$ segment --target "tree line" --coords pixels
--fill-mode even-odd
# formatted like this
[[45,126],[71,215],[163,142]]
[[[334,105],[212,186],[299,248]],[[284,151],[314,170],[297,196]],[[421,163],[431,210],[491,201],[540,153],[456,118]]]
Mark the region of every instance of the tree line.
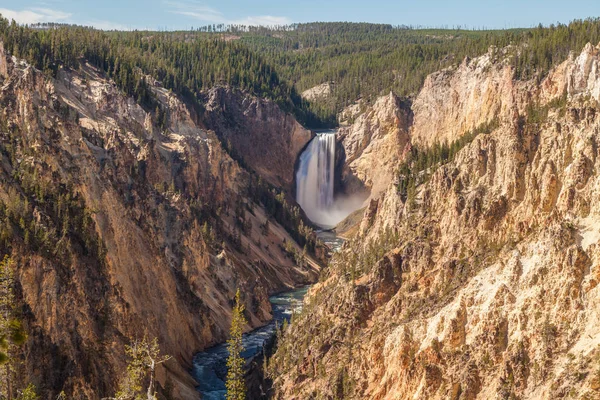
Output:
[[105,73],[125,92],[133,97],[148,110],[153,111],[157,105],[149,87],[157,81],[166,88],[172,90],[201,108],[200,92],[218,85],[230,85],[257,96],[272,99],[284,110],[294,113],[298,120],[307,125],[319,125],[317,118],[311,111],[308,102],[304,101],[296,91],[295,87],[280,78],[275,68],[262,57],[242,43],[224,41],[217,37],[209,38],[197,36],[189,40],[181,40],[171,33],[149,32],[104,32],[90,28],[65,25],[54,25],[44,29],[37,29],[25,26],[0,18],[0,37],[6,50],[16,57],[24,59],[49,75],[55,76],[60,68],[79,69],[85,60]]
[[[78,68],[83,59],[104,71],[123,90],[152,111],[156,106],[149,88],[155,80],[201,107],[200,92],[216,85],[231,85],[258,96],[273,99],[285,110],[294,113],[301,123],[313,128],[336,126],[336,115],[346,106],[362,99],[368,102],[392,90],[399,96],[410,96],[418,92],[428,74],[459,63],[467,57],[477,57],[493,46],[500,48],[513,45],[509,58],[517,79],[543,78],[553,66],[566,59],[570,51],[579,52],[587,42],[600,43],[600,19],[592,18],[568,23],[524,29],[496,30],[414,29],[403,26],[361,23],[314,23],[269,27],[253,27],[221,24],[188,31],[164,32],[137,31],[129,32],[105,32],[85,27],[57,24],[27,27],[0,18],[0,38],[11,53],[27,60],[39,69],[55,74],[60,67]],[[333,92],[329,98],[307,102],[298,93],[325,82],[333,82]]]
[[441,69],[459,64],[467,57],[471,58],[484,54],[492,46],[502,48],[513,45],[507,57],[514,68],[516,79],[543,78],[550,69],[566,59],[571,51],[578,52],[589,42],[597,45],[600,41],[600,18],[590,18],[569,23],[538,27],[529,29],[493,30],[412,29],[372,24],[333,23],[308,24],[291,30],[240,33],[241,40],[276,66],[281,76],[294,84],[300,92],[325,82],[334,82],[332,97],[310,105],[316,112],[337,114],[346,106],[361,98],[367,102],[372,101],[378,96],[392,91],[401,96],[410,96],[419,92],[427,75]]

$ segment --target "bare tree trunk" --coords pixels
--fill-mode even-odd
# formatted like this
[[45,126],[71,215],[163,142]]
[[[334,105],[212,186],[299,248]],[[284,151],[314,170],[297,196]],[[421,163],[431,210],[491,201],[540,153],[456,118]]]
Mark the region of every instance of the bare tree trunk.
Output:
[[149,400],[153,400],[155,399],[154,392],[154,382],[155,364],[154,360],[151,361],[150,370],[150,382],[148,388],[147,395],[147,399]]
[[8,362],[6,365],[6,376],[7,394],[7,398],[8,400],[12,400],[12,394],[10,378],[10,367]]

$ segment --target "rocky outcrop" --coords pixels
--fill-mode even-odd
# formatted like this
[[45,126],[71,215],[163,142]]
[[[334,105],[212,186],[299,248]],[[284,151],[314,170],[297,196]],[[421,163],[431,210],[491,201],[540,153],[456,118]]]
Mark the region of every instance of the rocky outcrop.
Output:
[[[541,83],[512,81],[510,68],[499,61],[482,69],[489,55],[462,64],[457,70],[432,75],[414,105],[414,140],[421,146],[456,137],[489,119],[499,119],[498,126],[489,133],[476,135],[449,163],[440,166],[417,187],[413,204],[403,202],[393,184],[366,209],[359,237],[348,244],[332,264],[326,276],[312,289],[303,314],[290,326],[271,364],[278,398],[299,399],[311,397],[357,399],[467,399],[518,398],[522,399],[597,398],[600,394],[600,332],[598,308],[600,301],[599,270],[600,182],[598,148],[600,125],[600,108],[596,99],[598,50],[589,44],[578,57],[570,57]],[[463,89],[452,86],[459,81]]]
[[435,144],[451,143],[467,133],[495,120],[511,117],[524,109],[532,94],[537,96],[538,92],[527,83],[513,81],[513,72],[508,62],[507,54],[515,49],[509,48],[500,50],[492,47],[486,55],[472,60],[466,59],[457,67],[451,67],[428,76],[422,89],[413,101],[399,99],[392,93],[377,99],[373,105],[366,107],[359,102],[340,113],[340,119],[353,121],[351,125],[341,127],[338,141],[342,143],[345,154],[345,164],[342,179],[350,192],[360,190],[361,185],[368,189],[372,198],[376,198],[389,186],[399,162],[403,160],[410,147],[428,148]]
[[244,95],[236,90],[217,86],[206,94],[206,109],[204,113],[204,119],[208,127],[216,132],[224,144],[231,147],[237,157],[241,158],[249,167],[258,173],[273,185],[290,189],[294,180],[294,163],[305,146],[312,138],[312,133],[300,125],[293,116],[283,111],[272,101]]
[[331,94],[334,83],[332,82],[326,82],[306,90],[301,93],[302,98],[307,99],[305,100],[311,101],[327,99]]
[[337,140],[342,144],[345,162],[342,174],[342,183],[348,193],[360,192],[362,184],[370,193],[371,197],[376,198],[391,182],[399,159],[403,158],[403,154],[409,147],[410,141],[408,131],[412,121],[412,113],[408,104],[404,104],[398,97],[391,93],[389,95],[378,98],[375,103],[362,114],[358,116],[353,124],[339,129]]
[[588,43],[580,54],[576,58],[574,53],[571,53],[569,60],[563,63],[551,73],[547,79],[542,83],[542,98],[547,101],[566,92],[571,97],[581,94],[586,94],[600,101],[600,83],[598,55],[598,47]]
[[507,61],[506,54],[515,49],[497,49],[492,47],[486,55],[471,60],[465,59],[457,68],[449,68],[430,75],[426,79],[423,87],[413,102],[414,123],[411,128],[411,140],[414,145],[428,147],[436,143],[450,143],[469,131],[496,118],[510,118],[516,110],[520,110],[521,94],[527,94],[519,90],[523,82],[513,81],[514,72]]
[[[271,318],[268,294],[315,280],[319,267],[312,259],[298,266],[285,251],[284,243],[294,243],[293,239],[262,205],[247,197],[247,192],[260,190],[253,178],[224,150],[215,133],[199,127],[196,117],[177,96],[158,86],[152,88],[169,121],[164,129],[157,128],[154,114],[143,109],[87,64],[77,72],[60,70],[54,80],[24,63],[5,56],[0,57],[0,72],[4,77],[0,93],[0,210],[2,215],[0,252],[10,254],[19,288],[18,296],[29,337],[17,376],[36,385],[45,398],[54,398],[63,390],[72,398],[100,398],[112,395],[126,365],[124,345],[141,336],[157,337],[162,351],[175,357],[156,374],[162,386],[171,386],[174,398],[198,398],[187,371],[194,353],[227,338],[233,296],[238,287],[243,293],[250,328],[261,325]],[[270,148],[286,149],[288,155],[296,154],[311,135],[274,105],[249,98],[242,100],[229,99],[226,91],[216,91],[243,108],[228,107],[227,114],[237,121],[263,121],[262,127],[283,127],[277,136],[269,135]],[[277,172],[265,175],[275,182],[287,182],[293,168],[293,156],[286,165],[275,162]],[[261,227],[268,219],[270,228]],[[248,164],[257,160],[249,156]]]
[[367,105],[363,99],[360,99],[355,102],[344,108],[338,115],[338,119],[340,126],[346,126],[350,125],[354,122],[356,118],[366,111]]

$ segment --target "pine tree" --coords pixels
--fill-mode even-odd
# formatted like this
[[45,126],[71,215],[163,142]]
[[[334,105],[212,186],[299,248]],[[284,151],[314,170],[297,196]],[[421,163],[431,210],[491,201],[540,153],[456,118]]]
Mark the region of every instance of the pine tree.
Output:
[[228,371],[226,381],[227,394],[226,396],[227,400],[245,400],[246,396],[246,392],[244,374],[245,361],[241,355],[244,349],[242,341],[243,328],[246,323],[244,315],[244,307],[240,300],[240,292],[238,288],[236,294],[233,312],[230,333],[230,338],[228,341],[228,346],[229,356],[227,362]]
[[37,395],[35,386],[33,384],[29,384],[26,388],[21,391],[18,392],[18,395],[17,400],[38,400],[41,398]]
[[17,318],[15,301],[13,272],[10,258],[7,255],[0,264],[0,364],[4,364],[5,368],[3,372],[6,398],[10,400],[13,398],[13,378],[15,367],[13,364],[13,358],[17,347],[23,345],[27,339],[27,335],[21,323]]

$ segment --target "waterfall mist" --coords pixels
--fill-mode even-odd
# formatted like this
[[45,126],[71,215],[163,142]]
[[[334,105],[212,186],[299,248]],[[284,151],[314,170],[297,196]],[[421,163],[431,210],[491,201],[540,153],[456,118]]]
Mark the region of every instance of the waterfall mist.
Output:
[[334,198],[335,162],[335,150],[336,146],[335,133],[320,133],[314,138],[300,157],[299,167],[296,176],[296,200],[311,221],[325,228],[331,228],[335,226],[350,214],[362,205],[362,200],[355,198]]

